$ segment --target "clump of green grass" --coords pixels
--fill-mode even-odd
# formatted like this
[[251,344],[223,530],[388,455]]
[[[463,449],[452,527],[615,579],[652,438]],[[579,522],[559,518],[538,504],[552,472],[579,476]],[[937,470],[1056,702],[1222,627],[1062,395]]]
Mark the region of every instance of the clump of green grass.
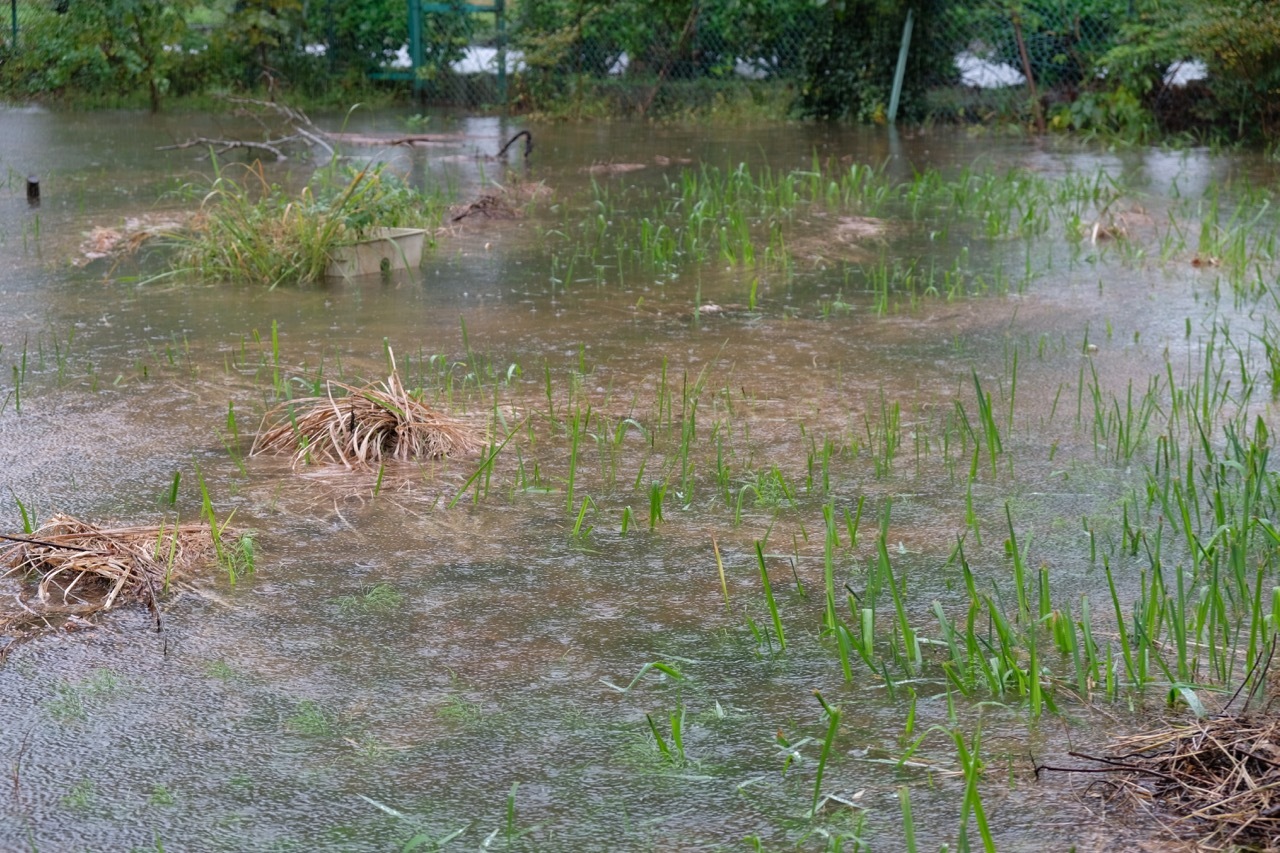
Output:
[[96,669],[88,678],[78,682],[61,682],[55,688],[56,696],[45,702],[43,707],[50,717],[59,722],[66,723],[81,721],[89,718],[85,699],[106,698],[114,695],[122,689],[119,678],[107,668]]
[[336,721],[333,715],[326,709],[314,701],[305,700],[300,702],[294,714],[285,721],[285,726],[288,731],[307,736],[327,736],[333,734],[336,729]]
[[161,783],[155,783],[152,788],[148,800],[148,805],[157,806],[166,806],[173,805],[176,801],[175,795],[166,786]]
[[390,584],[379,583],[360,595],[349,595],[340,597],[334,601],[340,610],[347,615],[366,613],[389,613],[399,609],[406,599],[405,595]]
[[70,787],[62,799],[63,806],[69,809],[77,811],[87,811],[94,805],[96,790],[92,781],[87,779],[81,779]]
[[268,181],[260,162],[247,167],[241,181],[219,171],[189,232],[177,238],[178,248],[173,273],[195,273],[203,278],[275,286],[313,282],[323,277],[332,252],[339,245],[360,239],[374,227],[437,227],[447,206],[444,196],[415,189],[379,164],[358,170],[334,167],[323,171],[318,179],[295,195]]
[[436,712],[441,719],[463,727],[471,728],[479,726],[484,723],[489,716],[482,704],[454,695],[449,695],[441,706],[436,707]]

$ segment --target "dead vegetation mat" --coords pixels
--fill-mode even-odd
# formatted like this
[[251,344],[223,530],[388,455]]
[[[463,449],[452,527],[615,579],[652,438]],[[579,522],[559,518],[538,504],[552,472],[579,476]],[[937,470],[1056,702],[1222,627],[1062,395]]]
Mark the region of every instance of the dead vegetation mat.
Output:
[[105,528],[59,513],[28,535],[4,535],[0,542],[0,578],[19,577],[28,587],[7,599],[18,607],[0,610],[0,634],[26,637],[64,627],[85,626],[85,616],[109,609],[122,601],[143,601],[159,621],[157,598],[173,581],[189,575],[194,567],[215,557],[216,549],[210,527],[205,523]]
[[1180,838],[1194,838],[1200,850],[1250,850],[1280,853],[1280,717],[1273,714],[1223,714],[1117,740],[1110,754],[1096,756],[1075,752],[1070,755],[1095,763],[1094,767],[1040,769],[1106,774],[1105,795],[1113,801],[1126,800],[1139,806],[1152,807],[1174,819],[1167,827]]
[[475,200],[463,205],[457,205],[450,209],[449,222],[456,224],[469,218],[509,220],[522,218],[522,208],[543,199],[551,194],[551,190],[544,182],[532,182],[516,181],[505,185],[496,185],[491,189],[481,193]]
[[482,433],[464,422],[445,415],[408,392],[394,369],[389,379],[377,385],[358,387],[332,380],[327,383],[328,395],[287,401],[268,411],[249,455],[290,454],[294,468],[307,464],[339,464],[350,470],[378,468],[385,462],[448,458],[479,452],[485,444]]

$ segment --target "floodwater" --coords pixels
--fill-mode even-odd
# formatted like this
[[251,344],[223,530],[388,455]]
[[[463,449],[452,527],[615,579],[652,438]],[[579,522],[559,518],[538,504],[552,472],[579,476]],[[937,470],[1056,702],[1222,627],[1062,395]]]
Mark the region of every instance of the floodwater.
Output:
[[[1083,364],[1113,393],[1197,360],[1205,331],[1226,314],[1246,330],[1263,321],[1219,296],[1218,272],[1178,256],[1164,263],[1051,231],[1035,239],[984,240],[956,225],[945,239],[905,224],[865,243],[853,261],[800,259],[788,273],[711,260],[647,273],[572,260],[573,225],[590,215],[593,181],[617,197],[621,218],[689,165],[805,170],[818,161],[874,164],[903,182],[922,169],[1027,170],[1047,180],[1105,172],[1155,222],[1178,200],[1274,181],[1274,167],[1254,158],[1142,149],[1119,151],[937,129],[913,134],[805,125],[758,128],[536,125],[531,159],[486,160],[521,122],[433,117],[430,131],[460,137],[430,147],[359,150],[416,181],[452,186],[463,202],[494,182],[550,189],[517,220],[471,218],[443,232],[420,272],[277,290],[146,277],[162,269],[163,253],[79,263],[89,230],[196,206],[212,167],[191,149],[157,153],[159,144],[250,132],[234,118],[59,113],[17,108],[0,113],[0,252],[7,272],[0,284],[0,530],[22,530],[21,506],[39,519],[60,511],[103,524],[154,523],[175,513],[166,500],[179,473],[178,515],[199,515],[198,470],[220,517],[255,535],[257,570],[232,582],[217,567],[167,596],[160,632],[144,608],[120,607],[89,628],[13,644],[0,667],[0,756],[12,775],[0,804],[0,849],[9,850],[702,850],[906,848],[899,790],[908,789],[919,849],[957,846],[965,785],[949,730],[982,731],[983,803],[998,850],[1103,849],[1153,830],[1139,816],[1111,810],[1080,781],[1032,770],[1140,727],[1164,708],[1161,692],[1065,706],[1035,722],[1021,699],[987,702],[951,695],[939,670],[891,684],[858,661],[850,684],[822,629],[824,502],[841,517],[866,499],[857,546],[841,526],[836,580],[861,595],[876,557],[875,532],[888,505],[892,567],[907,582],[909,618],[928,634],[934,601],[959,601],[964,581],[950,554],[966,527],[965,479],[942,461],[938,425],[960,403],[973,411],[975,376],[1006,414],[1016,374],[1016,412],[1004,441],[1013,473],[974,485],[983,541],[964,546],[981,584],[1008,587],[1006,505],[1036,566],[1047,565],[1062,596],[1107,596],[1080,520],[1106,518],[1142,472],[1101,458],[1074,416]],[[517,431],[487,478],[471,479],[481,460],[463,459],[375,475],[305,470],[244,454],[253,428],[284,382],[300,394],[317,376],[361,383],[385,377],[389,345],[407,382],[444,407]],[[970,272],[1016,283],[986,292],[898,300],[881,312],[845,263],[951,257],[968,243]],[[404,115],[322,116],[322,127],[368,133],[406,133]],[[755,558],[760,541],[787,636],[785,652],[758,638],[772,627]],[[815,693],[842,712],[817,793],[835,796],[811,817],[828,720]],[[887,420],[902,426],[895,459],[877,466]],[[305,181],[310,163],[271,165],[279,181]],[[1118,585],[1131,599],[1140,578],[1116,555]],[[571,475],[569,432],[591,411]],[[23,199],[25,175],[41,176],[41,206]],[[661,519],[651,519],[650,489],[665,482]],[[819,456],[828,438],[835,449],[824,486]],[[818,218],[793,226],[829,244]],[[681,457],[680,436],[693,424],[692,454]],[[895,762],[935,725],[908,765]],[[636,171],[586,169],[620,162],[645,165]],[[240,441],[229,436],[228,406],[236,411]]]

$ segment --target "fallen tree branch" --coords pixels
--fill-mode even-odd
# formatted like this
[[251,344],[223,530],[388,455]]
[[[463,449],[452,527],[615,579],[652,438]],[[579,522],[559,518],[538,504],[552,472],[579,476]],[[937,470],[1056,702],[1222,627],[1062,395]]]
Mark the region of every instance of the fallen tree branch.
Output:
[[471,138],[460,134],[414,134],[392,137],[382,137],[356,133],[336,133],[327,135],[335,141],[364,146],[378,146],[448,144],[462,141]]
[[289,142],[297,141],[298,136],[290,136],[279,139],[265,142],[257,142],[248,140],[228,139],[217,139],[206,137],[196,137],[181,143],[162,146],[157,146],[155,150],[177,150],[200,146],[216,147],[219,154],[237,148],[261,149],[269,152],[281,161],[289,158],[280,146]]
[[[178,150],[202,145],[218,148],[217,154],[236,148],[257,149],[271,153],[279,160],[288,160],[286,145],[304,143],[309,147],[321,149],[329,159],[336,155],[331,135],[317,127],[304,112],[279,102],[265,101],[250,98],[226,96],[222,99],[229,103],[250,108],[243,112],[258,122],[267,138],[261,141],[246,139],[229,139],[198,137],[166,146],[158,146],[156,150]],[[273,134],[278,133],[283,129],[274,129],[269,125],[276,124],[278,119],[287,125],[287,131],[273,138]]]

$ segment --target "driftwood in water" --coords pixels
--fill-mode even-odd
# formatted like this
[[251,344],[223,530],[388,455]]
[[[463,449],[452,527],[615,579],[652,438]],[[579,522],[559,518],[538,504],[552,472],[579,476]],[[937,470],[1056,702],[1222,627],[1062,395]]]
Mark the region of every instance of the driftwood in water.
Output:
[[[280,160],[288,159],[290,148],[301,145],[308,150],[314,148],[320,149],[330,159],[335,153],[332,135],[318,128],[303,111],[277,102],[229,96],[224,99],[230,103],[253,109],[244,111],[256,120],[265,130],[265,139],[260,140],[215,138],[200,136],[166,146],[158,146],[156,150],[179,150],[199,146],[214,148],[215,155],[237,148],[243,148],[267,151]],[[283,124],[284,128],[269,125],[267,118]]]
[[458,143],[466,140],[470,137],[458,134],[411,134],[392,137],[353,133],[333,133],[328,135],[331,141],[361,146],[393,146],[442,145]]
[[522,130],[513,135],[499,151],[495,159],[501,159],[507,152],[514,143],[522,137],[526,138],[523,153],[523,157],[527,161],[533,149],[533,142],[531,134],[528,130]]
[[[396,136],[380,136],[356,133],[335,133],[327,135],[331,141],[362,146],[431,146],[452,144],[482,138],[457,134],[411,134]],[[483,155],[485,159],[498,160],[505,156],[508,150],[522,137],[525,141],[523,153],[524,160],[528,159],[533,149],[533,142],[531,134],[528,130],[522,130],[513,135],[494,156]]]
[[451,222],[456,223],[470,216],[479,214],[486,218],[513,219],[520,215],[499,193],[486,193],[465,206],[457,213],[450,218]]
[[[460,134],[411,134],[395,136],[380,136],[356,133],[329,133],[318,128],[303,111],[277,102],[226,96],[228,102],[253,109],[247,111],[264,129],[264,139],[252,139],[197,136],[165,146],[158,146],[156,150],[179,150],[196,147],[213,148],[215,155],[238,148],[266,151],[279,160],[289,159],[291,149],[299,146],[320,149],[328,159],[334,157],[336,145],[341,143],[358,146],[418,146],[455,144],[478,138]],[[500,159],[518,139],[525,138],[523,155],[526,162],[533,148],[532,133],[523,129],[510,138],[495,157],[486,159]]]

